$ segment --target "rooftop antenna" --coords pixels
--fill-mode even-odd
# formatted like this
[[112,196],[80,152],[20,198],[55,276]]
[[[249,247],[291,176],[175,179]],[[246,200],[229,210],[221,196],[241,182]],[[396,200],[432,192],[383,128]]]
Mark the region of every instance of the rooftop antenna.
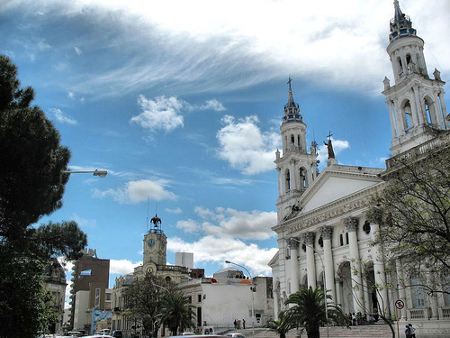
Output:
[[149,196],[147,199],[147,209],[146,224],[146,230],[149,231]]

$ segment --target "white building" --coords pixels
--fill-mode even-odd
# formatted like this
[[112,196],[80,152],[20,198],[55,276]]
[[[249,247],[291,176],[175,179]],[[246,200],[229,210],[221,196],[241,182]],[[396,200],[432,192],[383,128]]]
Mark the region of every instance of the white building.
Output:
[[175,255],[175,265],[185,267],[192,270],[194,266],[194,255],[193,253],[185,252],[176,252]]
[[[251,328],[253,321],[255,327],[261,327],[266,325],[268,320],[273,318],[273,310],[272,277],[256,277],[251,280],[245,277],[241,270],[234,268],[227,268],[214,273],[213,278],[208,278],[194,279],[184,283],[179,284],[177,287],[189,300],[196,315],[198,327],[209,326],[214,327],[216,333],[234,329],[234,320],[240,321],[240,327],[243,328],[243,322],[246,321],[246,328]],[[254,313],[253,320],[252,319],[252,313]]]
[[[379,226],[368,221],[366,215],[371,197],[386,184],[382,179],[384,169],[349,166],[338,164],[329,138],[327,167],[318,175],[317,167],[316,142],[308,150],[306,144],[306,128],[298,105],[294,102],[291,85],[289,80],[289,96],[280,128],[283,147],[281,153],[277,150],[275,160],[278,176],[277,225],[272,229],[277,233],[279,250],[269,264],[273,273],[275,318],[285,307],[284,302],[288,296],[303,287],[326,287],[334,303],[340,305],[347,312],[367,314],[378,308],[390,318],[399,317],[420,328],[422,338],[428,333],[442,333],[441,337],[450,337],[450,300],[407,288],[388,288],[386,284],[399,285],[399,280],[405,278],[400,262],[386,262],[381,247],[369,246]],[[402,14],[398,1],[394,1],[395,17],[391,20],[389,42],[387,49],[392,65],[395,83],[392,87],[388,78],[384,78],[384,92],[389,110],[392,133],[391,150],[394,156],[386,162],[388,167],[395,162],[396,156],[404,156],[407,152],[420,151],[434,144],[433,136],[428,130],[449,130],[443,87],[445,83],[441,80],[439,71],[434,71],[434,79],[429,78],[423,52],[424,41],[417,35],[408,16]],[[405,300],[405,308],[397,310],[394,302],[399,299]],[[375,283],[380,286],[377,293],[370,288]]]

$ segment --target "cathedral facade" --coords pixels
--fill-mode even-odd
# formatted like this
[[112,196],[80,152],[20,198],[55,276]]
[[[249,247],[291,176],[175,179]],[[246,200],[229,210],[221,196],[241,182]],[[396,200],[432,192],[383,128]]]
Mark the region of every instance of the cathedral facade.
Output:
[[[372,244],[379,226],[368,221],[366,214],[370,207],[372,198],[387,184],[383,178],[390,167],[395,165],[397,159],[406,157],[411,153],[424,152],[442,142],[450,143],[449,134],[438,142],[430,131],[449,131],[449,123],[444,98],[443,82],[437,69],[433,72],[433,79],[429,77],[423,52],[424,42],[417,34],[409,17],[401,11],[398,1],[394,1],[395,14],[390,23],[389,44],[386,48],[392,65],[394,83],[385,77],[383,91],[389,111],[392,134],[391,149],[392,157],[386,161],[387,169],[350,166],[338,164],[333,151],[331,137],[326,144],[328,148],[327,166],[319,175],[317,163],[317,145],[314,141],[308,149],[306,142],[306,127],[298,105],[294,101],[291,84],[289,80],[289,96],[280,128],[282,140],[282,151],[277,151],[275,161],[278,177],[277,225],[272,228],[277,233],[279,250],[270,262],[273,274],[275,317],[281,311],[287,309],[285,302],[290,295],[305,287],[325,287],[333,303],[341,306],[345,313],[359,313],[363,315],[375,315],[380,313],[388,318],[409,321],[421,328],[423,333],[441,333],[444,338],[450,336],[450,296],[428,294],[419,288],[402,287],[400,281],[411,277],[404,275],[400,261],[387,261],[382,247]],[[398,285],[394,289],[387,285]]]

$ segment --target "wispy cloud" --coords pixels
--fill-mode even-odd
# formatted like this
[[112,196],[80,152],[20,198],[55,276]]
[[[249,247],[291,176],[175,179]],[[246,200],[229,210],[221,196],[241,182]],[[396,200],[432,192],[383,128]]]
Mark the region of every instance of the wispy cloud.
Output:
[[78,122],[74,119],[70,117],[65,113],[59,109],[55,108],[50,108],[49,111],[56,120],[57,121],[63,123],[72,125],[76,125]]
[[116,189],[110,189],[102,191],[98,189],[93,189],[93,196],[97,198],[103,198],[110,197],[114,200],[122,204],[133,204],[143,202],[149,199],[157,201],[166,200],[176,200],[177,196],[166,188],[167,182],[162,180],[159,181],[143,180],[137,181],[129,181],[124,187]]

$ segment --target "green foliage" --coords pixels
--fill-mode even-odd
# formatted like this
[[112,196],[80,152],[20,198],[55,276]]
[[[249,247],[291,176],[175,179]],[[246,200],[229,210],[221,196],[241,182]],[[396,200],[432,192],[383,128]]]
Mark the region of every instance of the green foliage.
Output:
[[278,320],[274,320],[272,319],[268,321],[268,326],[271,331],[276,332],[279,336],[281,338],[286,338],[286,335],[290,329],[294,328],[294,326],[292,326],[292,323],[288,323],[285,318],[285,311],[283,311],[279,313],[279,318]]
[[2,260],[2,264],[0,264],[0,316],[1,320],[0,331],[0,337],[13,337],[34,338],[37,332],[44,331],[49,324],[55,321],[55,312],[47,306],[45,306],[48,300],[48,295],[42,288],[42,281],[41,276],[43,272],[43,265],[39,262],[35,260],[30,260],[28,256],[16,251],[9,246],[0,245],[0,256]]
[[320,326],[324,326],[328,322],[332,322],[338,325],[348,325],[348,321],[342,310],[338,307],[332,304],[327,304],[327,311],[325,311],[325,303],[326,299],[332,299],[329,295],[326,296],[324,291],[318,288],[314,289],[310,288],[304,288],[293,294],[291,294],[286,302],[286,305],[290,305],[289,309],[285,311],[284,315],[285,327],[294,328],[298,328],[302,327],[306,330],[308,338],[320,338]]
[[181,292],[172,292],[165,295],[162,302],[161,323],[165,324],[169,328],[173,335],[177,335],[178,330],[183,331],[186,329],[197,326],[194,320],[195,314],[189,304],[188,298],[184,296]]
[[68,259],[75,259],[81,256],[81,251],[87,244],[86,236],[74,222],[42,225],[38,228],[31,227],[41,216],[50,214],[61,207],[64,190],[69,175],[64,173],[70,158],[70,150],[60,145],[60,136],[58,131],[37,106],[29,107],[34,95],[31,87],[21,89],[16,66],[5,56],[0,56],[0,238],[0,316],[1,320],[0,337],[34,337],[55,320],[55,314],[46,304],[48,300],[47,293],[43,290],[41,276],[43,272],[42,265],[48,263],[53,256],[64,256]]
[[[426,157],[417,159],[399,160],[401,168],[388,174],[386,186],[383,190],[373,201],[373,206],[368,212],[367,216],[371,222],[380,224],[380,230],[374,244],[380,244],[389,249],[385,251],[392,259],[401,258],[403,268],[408,276],[416,275],[425,280],[431,276],[440,276],[439,280],[450,271],[450,156],[447,147],[440,150],[428,153]],[[442,136],[448,139],[448,133]]]
[[166,293],[171,290],[171,286],[166,284],[162,279],[151,275],[147,275],[142,279],[135,279],[132,285],[124,289],[123,294],[125,301],[125,310],[124,315],[130,320],[137,320],[141,321],[146,332],[156,332],[160,326],[159,319],[162,303],[162,299]]

